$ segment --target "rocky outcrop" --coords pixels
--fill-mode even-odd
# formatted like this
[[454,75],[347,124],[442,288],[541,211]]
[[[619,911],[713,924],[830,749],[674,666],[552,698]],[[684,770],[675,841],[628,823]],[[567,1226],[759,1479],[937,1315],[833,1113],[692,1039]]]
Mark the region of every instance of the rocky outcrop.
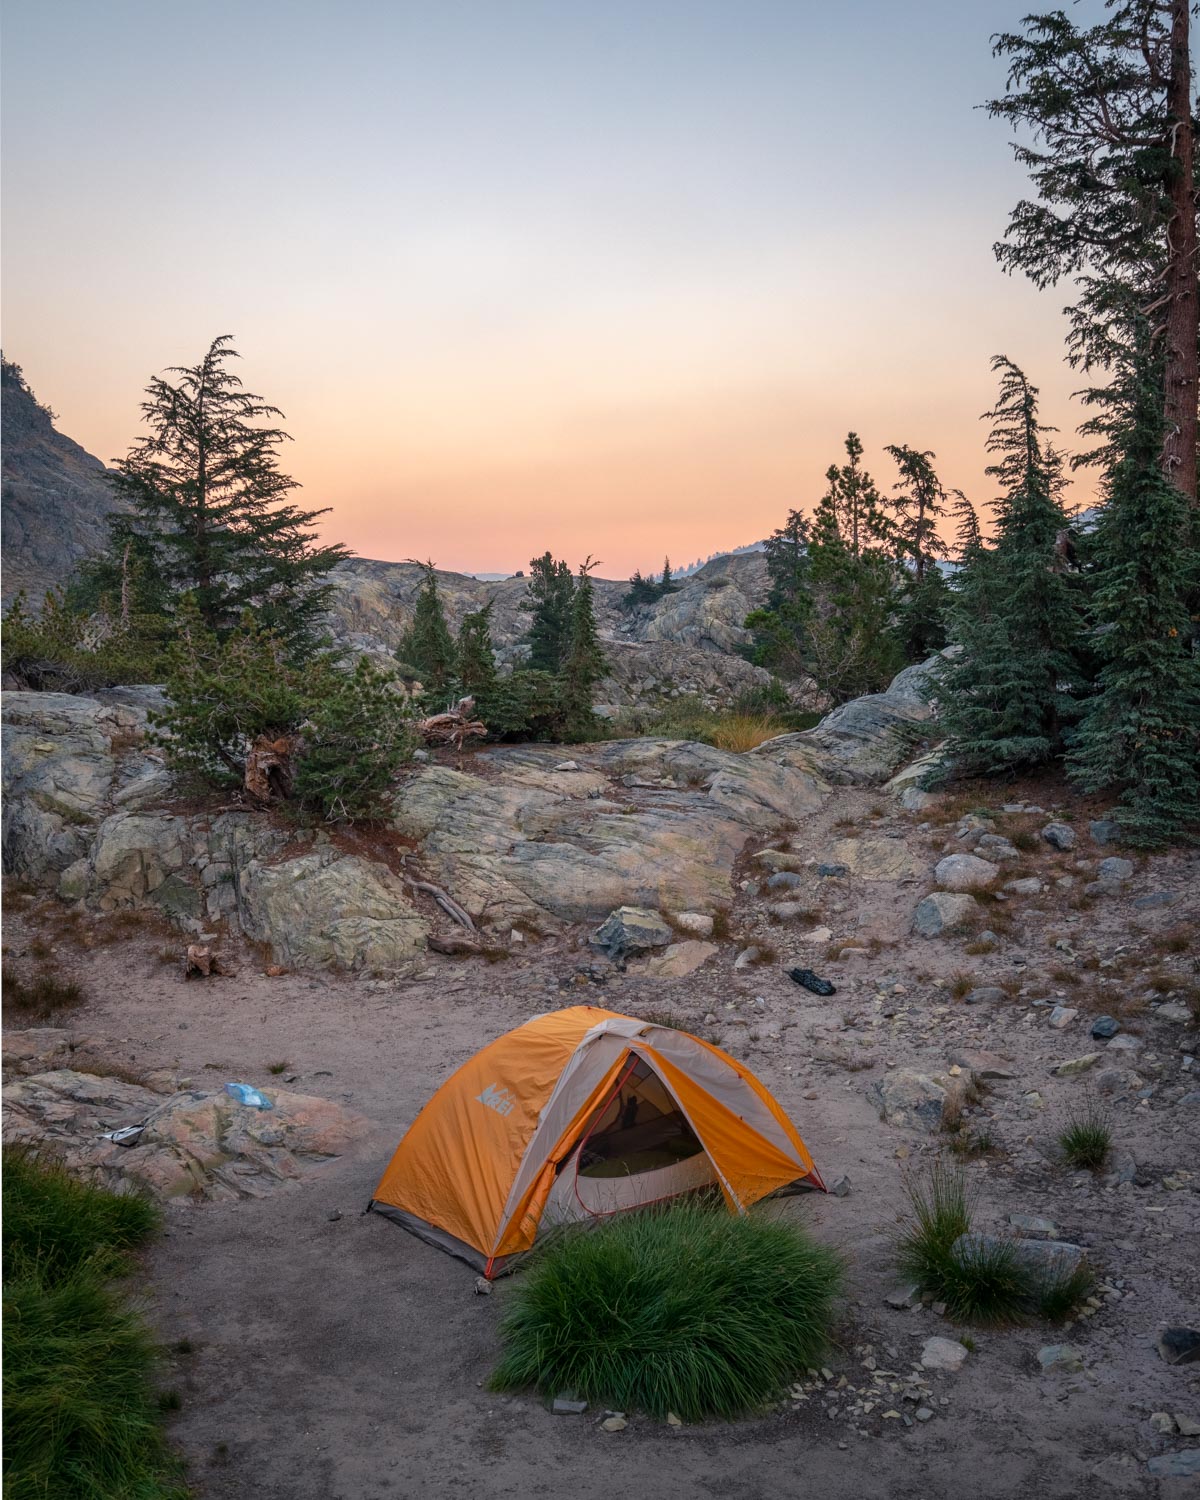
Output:
[[[6,1081],[3,1140],[50,1150],[70,1168],[114,1185],[131,1182],[165,1200],[215,1201],[262,1197],[293,1184],[307,1170],[345,1153],[366,1130],[364,1120],[326,1099],[269,1087],[270,1111],[261,1111],[238,1103],[224,1091],[194,1090],[174,1079],[101,1076],[87,1072],[87,1048],[69,1033],[45,1029],[5,1037],[5,1063],[14,1045],[17,1076]],[[132,1144],[123,1145],[101,1138],[109,1132],[142,1126]],[[47,1071],[35,1071],[38,1049],[53,1066]],[[34,1050],[21,1044],[29,1037],[36,1038]]]
[[[645,642],[605,640],[604,647],[609,668],[608,675],[596,685],[597,714],[607,718],[626,708],[657,708],[667,701],[687,696],[701,699],[708,707],[725,707],[745,695],[770,689],[773,681],[770,673],[739,656],[658,639]],[[812,684],[796,684],[787,689],[795,707],[806,709],[820,707],[820,701]]]
[[841,705],[810,730],[776,737],[758,746],[752,753],[780,764],[809,769],[833,784],[880,785],[894,777],[901,767],[926,750],[933,731],[939,655],[899,673],[884,693],[868,695]]
[[101,550],[107,541],[107,514],[124,508],[111,486],[112,475],[103,463],[54,428],[52,414],[30,393],[16,367],[4,364],[0,418],[2,454],[1,510],[4,552],[3,593],[5,604],[21,590],[35,606],[50,587],[60,587],[82,559]]
[[574,749],[569,763],[552,747],[513,747],[478,756],[479,775],[434,766],[406,780],[397,799],[396,828],[420,842],[423,862],[478,922],[497,927],[523,921],[539,928],[553,921],[600,921],[621,905],[709,914],[730,905],[732,868],[750,835],[771,832],[813,810],[821,802],[821,785],[808,773],[693,743],[643,739]]
[[139,753],[122,770],[121,755],[143,736],[146,716],[142,710],[59,693],[8,692],[3,695],[2,761],[3,795],[3,870],[36,880],[64,869],[83,856],[91,846],[95,830],[117,798],[136,803],[149,778],[162,769]]

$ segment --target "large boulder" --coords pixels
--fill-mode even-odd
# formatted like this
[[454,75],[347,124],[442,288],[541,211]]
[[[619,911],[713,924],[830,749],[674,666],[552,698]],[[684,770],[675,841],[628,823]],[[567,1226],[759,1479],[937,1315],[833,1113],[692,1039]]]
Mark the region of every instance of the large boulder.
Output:
[[272,865],[254,861],[239,875],[242,925],[249,938],[269,943],[276,962],[300,965],[381,972],[408,971],[425,945],[427,924],[412,906],[405,884],[383,864],[324,850]]
[[940,655],[898,673],[885,692],[861,697],[837,707],[812,730],[777,737],[762,744],[752,753],[782,764],[806,767],[836,784],[882,785],[907,762],[911,761],[931,735]]

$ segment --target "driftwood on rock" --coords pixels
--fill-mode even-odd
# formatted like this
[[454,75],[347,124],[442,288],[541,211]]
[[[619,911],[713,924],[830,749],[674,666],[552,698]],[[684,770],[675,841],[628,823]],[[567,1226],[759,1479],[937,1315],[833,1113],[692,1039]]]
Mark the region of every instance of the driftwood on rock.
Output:
[[292,759],[300,738],[294,734],[272,739],[260,734],[253,743],[247,755],[244,776],[244,786],[247,793],[257,801],[264,803],[274,800],[285,800],[291,794],[293,779]]
[[186,978],[227,975],[232,973],[222,962],[218,955],[212,953],[211,949],[203,945],[188,945],[184,959],[184,974]]
[[476,933],[476,927],[469,913],[444,890],[431,882],[414,878],[403,868],[400,872],[405,882],[413,889],[431,896],[439,907],[453,920],[469,932]]
[[471,696],[459,700],[454,708],[420,721],[418,728],[425,743],[429,745],[452,745],[460,752],[466,738],[485,738],[487,733],[486,724],[474,718],[475,702]]

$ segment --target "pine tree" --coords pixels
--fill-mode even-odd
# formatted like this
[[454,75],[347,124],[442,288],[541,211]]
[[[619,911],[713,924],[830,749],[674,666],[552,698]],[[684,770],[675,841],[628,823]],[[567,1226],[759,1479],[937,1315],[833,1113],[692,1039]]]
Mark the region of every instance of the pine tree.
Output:
[[630,589],[622,598],[622,606],[626,611],[654,601],[659,597],[658,587],[652,578],[648,579],[642,575],[638,568],[630,579]]
[[1160,462],[1163,438],[1162,377],[1156,361],[1144,354],[1125,375],[1127,406],[1131,414],[1121,439],[1125,452],[1108,477],[1107,498],[1089,548],[1097,572],[1090,604],[1093,646],[1103,665],[1074,737],[1067,772],[1087,791],[1122,789],[1117,817],[1129,842],[1151,848],[1173,841],[1197,821],[1196,789],[1200,782],[1200,663],[1185,600],[1197,582],[1200,560],[1190,537],[1190,518],[1185,497],[1164,475]]
[[529,667],[555,674],[561,670],[568,648],[575,586],[568,564],[553,559],[548,551],[540,557],[531,560],[528,592],[522,608],[532,615],[526,638],[529,646]]
[[809,522],[799,511],[791,510],[784,526],[776,530],[764,545],[769,583],[765,606],[748,613],[743,626],[752,633],[753,642],[748,654],[751,660],[784,678],[794,680],[806,674],[806,639],[813,608],[809,582],[810,567],[808,553],[810,534]]
[[864,550],[877,546],[886,539],[889,527],[882,499],[871,476],[861,468],[863,445],[857,434],[851,431],[845,441],[847,463],[841,466],[831,465],[826,474],[828,488],[825,502],[831,511],[839,535],[850,554],[857,559]]
[[657,594],[661,597],[678,591],[679,585],[673,581],[669,556],[664,561],[661,579],[657,587]]
[[600,643],[594,614],[593,593],[590,572],[595,565],[589,556],[580,566],[573,590],[567,647],[560,674],[560,697],[564,736],[573,740],[585,740],[595,733],[597,721],[593,712],[592,694],[594,686],[604,674],[608,667]]
[[489,601],[483,608],[464,616],[459,632],[456,656],[456,676],[461,694],[475,698],[478,717],[486,722],[489,710],[494,706],[497,694],[498,678],[490,629],[493,602]]
[[116,489],[132,505],[132,518],[114,518],[109,577],[115,579],[130,536],[140,537],[152,552],[155,587],[166,608],[174,610],[181,595],[192,595],[205,626],[220,637],[237,626],[244,609],[253,608],[263,629],[297,658],[313,650],[329,590],[324,576],[348,553],[342,546],[316,546],[311,529],[325,510],[303,511],[286,500],[297,483],[279,469],[277,451],[288,435],[279,428],[260,424],[282,413],[246,390],[226,365],[237,356],[229,336],[216,338],[198,366],[170,368],[178,383],[152,378],[141,410],[150,430],[117,465]]
[[443,611],[433,564],[429,561],[423,564],[424,576],[415,601],[413,621],[396,650],[397,659],[416,672],[425,688],[435,695],[444,695],[449,688],[455,673],[456,657],[455,648]]
[[920,661],[945,644],[945,618],[950,594],[934,554],[938,541],[937,522],[945,513],[945,493],[932,464],[935,453],[919,451],[904,445],[889,445],[887,449],[901,472],[891,504],[895,515],[890,527],[897,555],[910,567],[899,615],[899,631],[909,661]]
[[1061,500],[1064,462],[1047,438],[1053,430],[1038,421],[1038,392],[1010,360],[997,355],[991,365],[1001,378],[998,404],[984,416],[993,423],[987,447],[998,459],[986,471],[1000,482],[1001,493],[994,505],[997,520],[995,546],[978,550],[962,571],[951,615],[952,635],[963,651],[943,672],[942,715],[957,768],[973,775],[1035,766],[1061,753],[1065,728],[1077,715],[1083,674],[1079,663],[1080,627],[1076,590],[1057,564],[1057,542],[1067,523]]
[[951,492],[952,505],[950,513],[956,522],[955,543],[956,561],[964,568],[978,554],[983,544],[977,513],[971,502],[961,490]]
[[[1006,94],[988,103],[989,114],[1007,120],[1020,134],[1013,155],[1030,173],[1038,200],[1018,202],[995,254],[1007,271],[1022,271],[1040,288],[1069,277],[1079,296],[1069,313],[1069,358],[1083,371],[1112,369],[1136,354],[1140,328],[1153,313],[1154,352],[1160,373],[1165,427],[1160,457],[1164,473],[1193,506],[1197,495],[1197,417],[1200,329],[1195,165],[1196,122],[1193,116],[1189,24],[1193,0],[1108,0],[1108,17],[1090,26],[1077,27],[1062,9],[1024,18],[1021,31],[993,37],[994,54],[1009,60]],[[1105,415],[1122,396],[1121,381],[1095,387],[1087,395],[1102,410],[1098,428],[1121,428],[1122,414]]]
[[900,573],[885,544],[889,531],[873,480],[861,468],[862,444],[853,432],[846,437],[847,465],[832,465],[827,472],[828,487],[814,513],[809,539],[807,582],[812,604],[802,650],[810,675],[836,703],[881,689],[904,664],[903,651],[894,627]]

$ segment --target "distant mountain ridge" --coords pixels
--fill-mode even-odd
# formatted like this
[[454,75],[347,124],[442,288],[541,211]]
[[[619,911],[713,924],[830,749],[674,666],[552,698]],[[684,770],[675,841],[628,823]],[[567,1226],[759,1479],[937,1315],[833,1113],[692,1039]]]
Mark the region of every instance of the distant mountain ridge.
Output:
[[34,397],[17,365],[4,361],[0,378],[0,440],[2,447],[0,490],[0,537],[3,553],[2,589],[5,603],[23,590],[32,604],[39,604],[48,589],[61,587],[83,559],[100,551],[108,539],[107,514],[124,508],[112,488],[112,473],[102,462],[55,428],[52,413]]

